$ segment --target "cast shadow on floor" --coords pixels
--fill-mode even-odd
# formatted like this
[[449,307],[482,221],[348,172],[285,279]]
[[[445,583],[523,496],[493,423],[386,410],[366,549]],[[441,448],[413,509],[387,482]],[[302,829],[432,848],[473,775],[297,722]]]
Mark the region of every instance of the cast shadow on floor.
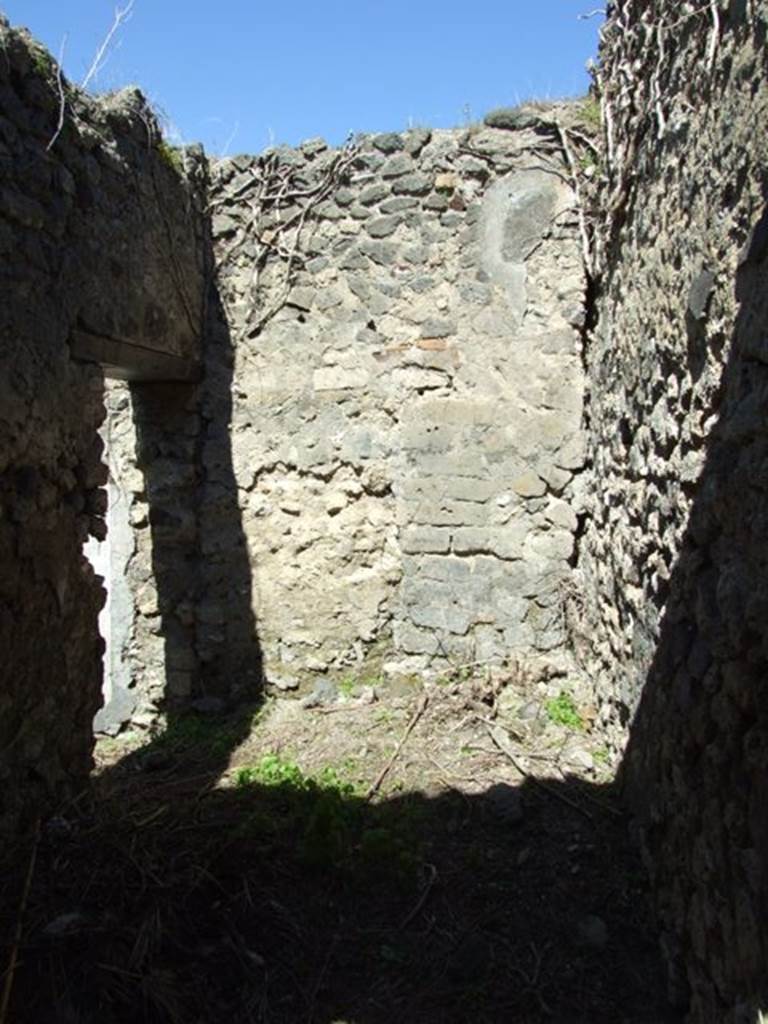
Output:
[[[665,1009],[664,986],[643,872],[613,802],[613,789],[570,778],[547,781],[549,792],[531,781],[472,796],[449,788],[432,796],[412,791],[368,801],[331,771],[311,780],[278,755],[221,775],[222,756],[251,726],[255,707],[226,716],[178,718],[173,730],[97,776],[93,791],[46,824],[37,843],[9,1018],[18,1022],[190,1024],[216,1021],[333,1024],[524,1022],[657,1024],[678,1019]],[[15,906],[31,861],[29,846],[19,849],[5,883],[4,906]],[[12,936],[15,916],[6,914],[2,931]]]

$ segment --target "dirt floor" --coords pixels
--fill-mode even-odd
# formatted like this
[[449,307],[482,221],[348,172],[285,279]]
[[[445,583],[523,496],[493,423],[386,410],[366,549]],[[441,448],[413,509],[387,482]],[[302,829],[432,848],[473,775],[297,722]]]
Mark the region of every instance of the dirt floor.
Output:
[[590,730],[591,713],[569,693],[533,686],[517,673],[489,676],[458,673],[432,683],[377,689],[349,678],[334,692],[303,699],[280,695],[233,714],[214,709],[173,719],[162,735],[101,741],[93,790],[63,809],[16,849],[2,880],[2,933],[10,1004],[0,1024],[100,1022],[367,1024],[461,1022],[658,1024],[677,1019],[666,1010],[656,940],[642,871],[615,802],[610,756]]

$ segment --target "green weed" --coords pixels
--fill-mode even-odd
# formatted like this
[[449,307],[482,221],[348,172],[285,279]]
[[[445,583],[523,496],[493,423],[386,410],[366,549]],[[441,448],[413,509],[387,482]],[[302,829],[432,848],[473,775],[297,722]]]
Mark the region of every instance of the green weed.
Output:
[[582,171],[587,171],[591,168],[599,168],[599,163],[597,157],[592,151],[588,151],[578,158],[578,162],[579,166]]
[[191,714],[172,719],[165,731],[154,740],[153,746],[175,752],[191,750],[212,755],[223,755],[230,751],[238,736],[237,726],[230,722],[222,722],[216,719]]
[[294,760],[267,753],[256,765],[240,767],[234,775],[235,786],[245,794],[251,786],[263,786],[258,808],[249,815],[245,829],[251,835],[266,837],[297,837],[294,845],[299,859],[309,866],[321,869],[337,869],[367,875],[378,872],[404,879],[415,872],[417,861],[411,836],[413,813],[405,800],[399,830],[377,826],[376,810],[362,798],[357,787],[341,773],[354,764],[345,762],[340,769],[328,765],[315,776],[306,775]]
[[321,789],[334,791],[343,797],[350,797],[356,795],[356,789],[353,783],[341,777],[336,769],[332,766],[326,766],[322,770],[317,778],[317,783]]
[[299,766],[293,760],[284,760],[277,754],[268,754],[263,756],[258,765],[254,766],[246,766],[239,768],[235,774],[235,784],[240,787],[258,783],[264,786],[285,786],[299,790],[306,789],[308,782]]
[[599,130],[601,126],[601,108],[600,103],[594,96],[589,96],[583,102],[581,106],[581,119],[585,126],[595,131]]
[[582,729],[584,724],[571,695],[562,690],[558,695],[545,703],[545,712],[552,723],[576,730]]
[[354,676],[349,675],[342,678],[337,684],[338,692],[343,696],[348,697],[352,696],[357,684],[357,682]]
[[55,64],[53,59],[48,52],[35,46],[30,52],[33,67],[36,73],[46,78],[51,76],[54,72]]
[[157,144],[157,151],[164,163],[173,171],[177,174],[181,175],[184,170],[184,164],[183,155],[180,149],[169,144],[166,140],[161,138]]

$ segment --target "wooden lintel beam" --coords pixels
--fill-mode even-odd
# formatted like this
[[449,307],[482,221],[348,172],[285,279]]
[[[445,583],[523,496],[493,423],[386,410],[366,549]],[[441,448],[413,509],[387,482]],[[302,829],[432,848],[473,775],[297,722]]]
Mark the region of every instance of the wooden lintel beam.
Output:
[[78,328],[70,334],[70,349],[73,360],[96,362],[102,366],[107,377],[133,381],[195,381],[201,376],[201,366],[199,362],[160,352],[133,343],[93,334]]

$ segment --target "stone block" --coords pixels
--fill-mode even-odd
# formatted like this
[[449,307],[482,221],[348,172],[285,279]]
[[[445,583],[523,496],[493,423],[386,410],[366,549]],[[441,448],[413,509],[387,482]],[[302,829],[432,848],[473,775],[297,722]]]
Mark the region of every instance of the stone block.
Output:
[[368,186],[361,191],[358,198],[358,202],[365,206],[369,206],[377,204],[388,197],[390,194],[390,190],[389,186],[380,182]]
[[355,389],[364,388],[370,379],[368,374],[363,368],[348,368],[337,366],[318,368],[313,374],[313,384],[314,390],[319,392],[326,391]]
[[577,529],[578,521],[576,513],[568,502],[552,500],[545,511],[545,518],[555,526],[560,527],[572,533]]
[[404,140],[405,149],[412,157],[417,157],[428,143],[432,137],[432,133],[430,129],[422,128],[414,128],[408,130],[405,135]]
[[415,197],[404,195],[399,195],[383,202],[379,208],[381,213],[387,215],[400,213],[418,207],[419,201]]
[[465,444],[459,452],[457,443],[452,450],[442,454],[436,454],[424,453],[419,460],[419,468],[426,477],[447,477],[451,475],[473,479],[487,479],[490,473],[490,461],[481,450],[467,450]]
[[469,560],[453,556],[447,557],[437,556],[426,556],[418,560],[404,560],[404,573],[406,577],[412,576],[447,584],[452,587],[457,588],[467,585],[473,574],[473,566]]
[[408,416],[423,421],[455,426],[491,426],[496,422],[499,412],[498,402],[492,398],[486,400],[478,399],[435,398],[416,403],[407,412]]
[[440,481],[440,488],[447,497],[479,504],[483,504],[490,500],[498,491],[498,483],[492,480],[479,479],[466,476],[462,477],[451,475]]
[[346,207],[350,206],[355,199],[355,192],[350,188],[343,186],[334,191],[334,199],[338,206],[346,208]]
[[380,217],[367,221],[366,225],[366,229],[373,238],[383,238],[387,237],[395,232],[401,221],[400,217],[394,214]]
[[[354,203],[349,209],[349,214],[355,221],[362,221],[370,217],[372,213],[371,209],[359,203]],[[347,255],[345,261],[341,264],[342,268],[354,257],[351,251]],[[325,257],[321,257],[323,264],[323,268],[329,264]],[[350,266],[349,269],[360,269],[360,265],[356,266]]]
[[498,558],[507,561],[514,561],[522,558],[524,554],[524,544],[530,530],[530,524],[526,518],[520,518],[504,526],[497,526],[493,528],[491,550]]
[[547,484],[549,489],[556,495],[560,495],[572,479],[572,473],[553,465],[540,464],[537,468],[538,473]]
[[542,116],[535,111],[528,110],[523,107],[514,107],[498,108],[487,113],[484,118],[484,124],[492,128],[510,130],[521,130],[536,127],[542,123]]
[[[504,634],[492,625],[479,624],[474,627],[471,633],[474,655],[473,660],[481,665],[499,664],[509,653]],[[505,815],[510,816],[511,812],[505,806]],[[516,790],[511,791],[517,795]]]
[[331,200],[327,200],[315,206],[314,213],[319,217],[327,220],[338,221],[344,216],[344,212]]
[[448,209],[449,203],[448,197],[440,193],[435,193],[427,197],[422,204],[425,209],[435,211],[440,213]]
[[413,170],[414,164],[412,158],[407,154],[403,152],[399,152],[389,157],[382,166],[380,172],[383,179],[390,179],[402,176],[408,174]]
[[511,480],[510,485],[512,490],[521,497],[526,498],[541,496],[546,493],[546,483],[538,474],[530,470],[527,470]]
[[440,646],[438,638],[432,630],[419,628],[408,621],[395,620],[393,631],[393,637],[396,648],[406,654],[422,654],[435,655],[440,652]]
[[492,590],[492,606],[494,610],[497,623],[505,628],[509,628],[514,625],[523,621],[528,610],[530,600],[514,588],[511,581],[505,580]]
[[[387,267],[394,263],[397,257],[398,251],[398,246],[391,242],[377,240],[363,241],[359,248],[361,253],[376,263],[383,267]],[[359,269],[357,266],[352,269]]]
[[392,191],[397,194],[404,194],[417,196],[426,194],[430,192],[432,188],[432,181],[429,175],[419,172],[414,172],[403,176],[396,179],[392,187]]
[[468,502],[445,499],[439,502],[422,501],[411,505],[400,512],[410,521],[420,525],[443,526],[484,526],[487,522],[487,515],[483,506]]
[[409,619],[415,626],[435,630],[438,634],[446,632],[461,636],[466,634],[472,620],[471,613],[466,609],[447,602],[432,600],[426,603],[414,604],[409,607],[408,612]]
[[573,533],[565,530],[554,529],[530,532],[525,540],[524,554],[526,558],[556,562],[565,562],[572,556],[575,542]]
[[459,555],[467,555],[479,553],[490,553],[492,549],[491,530],[486,527],[460,527],[451,531],[452,535],[452,551]]
[[402,550],[409,554],[432,553],[448,553],[451,543],[451,534],[449,530],[436,528],[411,526],[400,531],[400,542]]
[[[439,452],[446,451],[455,441],[455,432],[444,426],[431,422],[424,423],[410,422],[402,426],[400,432],[400,442],[404,450],[420,452]],[[417,376],[417,380],[422,378]]]
[[371,140],[373,146],[381,152],[388,155],[399,151],[404,148],[404,141],[402,136],[396,133],[386,133],[374,136]]
[[574,470],[582,468],[585,462],[586,456],[585,444],[586,440],[581,431],[572,434],[570,438],[560,447],[554,459],[556,466],[562,469],[569,470]]
[[504,627],[503,631],[504,643],[507,652],[514,652],[516,651],[530,649],[534,643],[534,632],[530,624],[525,621],[520,621]]
[[440,318],[432,317],[422,323],[420,329],[420,334],[421,338],[442,339],[456,333],[456,324],[452,321]]

